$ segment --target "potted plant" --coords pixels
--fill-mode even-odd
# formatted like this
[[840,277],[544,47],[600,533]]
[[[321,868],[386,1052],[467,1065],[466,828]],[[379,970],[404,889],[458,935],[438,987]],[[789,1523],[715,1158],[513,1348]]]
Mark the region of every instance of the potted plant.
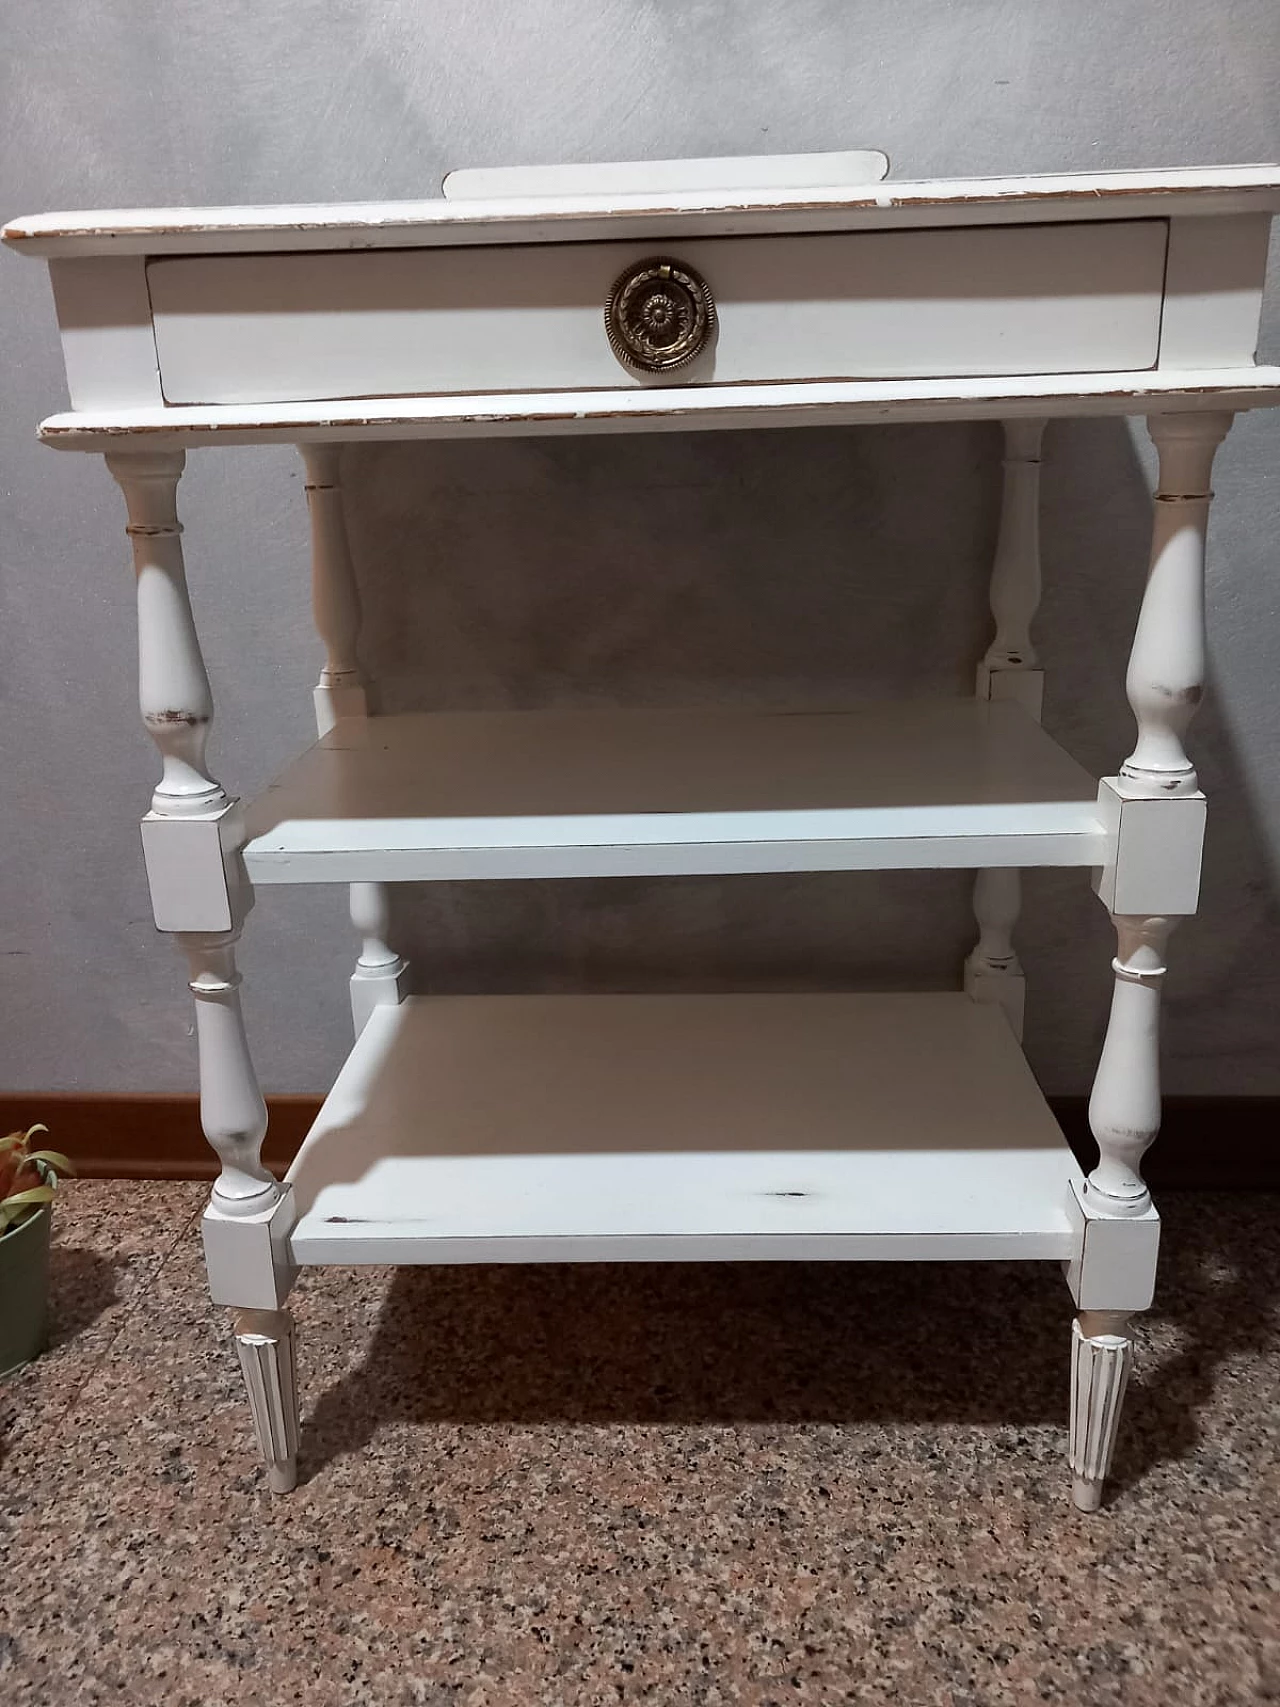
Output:
[[51,1210],[50,1206],[59,1177],[75,1172],[66,1157],[55,1151],[32,1149],[32,1139],[48,1130],[40,1124],[0,1139],[0,1377],[31,1361],[43,1348],[46,1340]]

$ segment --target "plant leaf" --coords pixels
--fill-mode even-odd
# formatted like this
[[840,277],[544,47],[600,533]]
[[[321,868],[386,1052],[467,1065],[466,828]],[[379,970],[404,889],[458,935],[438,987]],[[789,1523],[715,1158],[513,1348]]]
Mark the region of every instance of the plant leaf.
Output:
[[55,1188],[46,1185],[29,1189],[13,1195],[0,1205],[0,1235],[7,1233],[30,1217],[39,1206],[52,1200]]
[[31,1151],[27,1159],[32,1162],[44,1164],[61,1175],[75,1176],[75,1168],[66,1156],[62,1153],[50,1150]]

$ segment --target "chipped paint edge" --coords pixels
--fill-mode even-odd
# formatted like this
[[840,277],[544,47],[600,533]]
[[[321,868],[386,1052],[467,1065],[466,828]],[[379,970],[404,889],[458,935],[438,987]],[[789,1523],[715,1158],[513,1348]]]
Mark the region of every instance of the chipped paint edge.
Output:
[[1089,375],[1031,376],[1020,385],[984,389],[980,381],[930,382],[759,383],[712,388],[429,398],[364,399],[342,408],[287,404],[155,407],[120,411],[69,412],[50,417],[39,427],[40,440],[54,448],[97,451],[131,440],[155,449],[217,443],[281,443],[580,432],[727,429],[761,423],[779,426],[870,423],[886,419],[927,420],[998,418],[1022,415],[1122,415],[1200,409],[1240,410],[1280,405],[1280,366],[1245,369]]
[[895,225],[916,209],[934,222],[967,221],[992,213],[997,220],[1038,219],[1055,209],[1070,219],[1135,217],[1144,202],[1163,215],[1170,201],[1183,201],[1197,212],[1280,211],[1280,163],[1196,169],[908,182],[857,187],[854,193],[839,195],[803,187],[781,197],[774,189],[729,194],[692,191],[655,200],[651,193],[451,200],[440,197],[416,202],[145,209],[57,212],[22,217],[6,225],[0,237],[19,251],[34,255],[113,252],[168,253],[261,244],[343,248],[379,245],[508,242],[523,227],[531,240],[545,240],[549,228],[565,239],[596,234],[600,226],[672,219],[679,228],[707,221],[727,234],[753,231],[757,220],[792,223],[815,217],[870,226],[893,217]]

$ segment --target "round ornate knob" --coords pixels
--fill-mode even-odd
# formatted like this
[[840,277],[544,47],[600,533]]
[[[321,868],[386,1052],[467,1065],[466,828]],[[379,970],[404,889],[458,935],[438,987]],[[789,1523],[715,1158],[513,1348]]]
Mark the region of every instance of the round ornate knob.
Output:
[[610,344],[617,358],[629,368],[658,374],[682,367],[694,360],[704,347],[715,325],[715,304],[705,280],[687,264],[665,257],[653,257],[630,266],[613,285],[604,316]]

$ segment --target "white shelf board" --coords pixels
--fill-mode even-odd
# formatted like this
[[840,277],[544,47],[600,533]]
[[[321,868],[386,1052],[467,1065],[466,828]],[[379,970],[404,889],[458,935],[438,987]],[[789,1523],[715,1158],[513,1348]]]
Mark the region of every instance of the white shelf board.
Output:
[[668,386],[586,391],[368,398],[337,402],[168,405],[70,411],[49,417],[39,427],[42,441],[55,448],[102,453],[128,441],[152,451],[215,444],[350,442],[554,434],[711,430],[1071,416],[1135,416],[1157,411],[1213,409],[1236,412],[1280,402],[1280,367],[1246,367],[932,379],[832,380]]
[[290,766],[247,810],[246,866],[254,883],[649,875],[817,870],[1105,864],[1106,837],[1096,808],[1097,784],[1015,703],[959,699],[875,705],[843,713],[656,711],[453,713],[345,720]]
[[416,998],[374,1011],[290,1171],[300,1215],[290,1239],[300,1264],[632,1260],[1069,1258],[1077,1244],[1065,1206],[1078,1170],[999,1009],[957,993],[883,995],[777,994]]

